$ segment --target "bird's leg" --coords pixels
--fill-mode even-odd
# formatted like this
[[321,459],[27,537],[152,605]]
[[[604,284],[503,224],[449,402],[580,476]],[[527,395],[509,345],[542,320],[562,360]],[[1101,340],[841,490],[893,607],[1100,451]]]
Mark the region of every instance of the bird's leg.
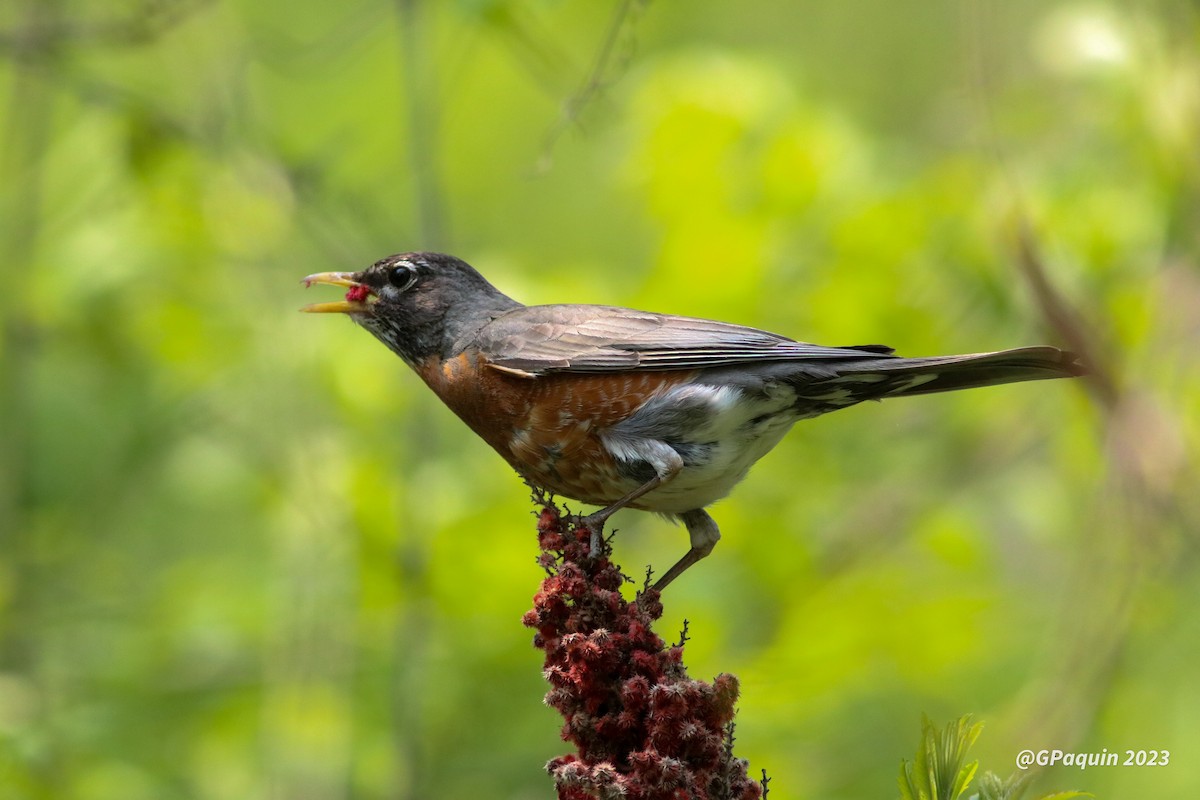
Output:
[[600,553],[603,528],[607,520],[611,515],[674,478],[683,468],[684,464],[679,454],[666,445],[656,442],[650,442],[646,449],[650,457],[643,460],[654,468],[656,474],[644,483],[611,504],[581,519],[581,524],[587,526],[591,532],[591,552],[594,557]]
[[667,479],[660,475],[656,475],[648,481],[627,494],[613,503],[581,519],[580,523],[588,528],[591,532],[590,551],[594,557],[600,553],[601,541],[604,525],[610,516],[633,501],[662,485]]
[[653,588],[660,592],[669,584],[690,567],[711,553],[720,537],[718,526],[709,514],[701,508],[681,514],[680,517],[689,532],[691,544],[689,551],[677,562],[654,584]]

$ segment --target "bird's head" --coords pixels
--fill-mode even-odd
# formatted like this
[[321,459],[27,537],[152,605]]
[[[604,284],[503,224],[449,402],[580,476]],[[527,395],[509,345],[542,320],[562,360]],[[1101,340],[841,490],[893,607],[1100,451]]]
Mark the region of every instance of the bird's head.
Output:
[[344,300],[306,305],[301,311],[313,313],[343,313],[369,331],[412,366],[417,367],[433,356],[449,357],[462,341],[498,315],[521,305],[501,293],[468,264],[452,256],[436,253],[415,252],[387,256],[359,272],[329,272],[310,275],[303,279],[304,285],[329,284],[347,288]]

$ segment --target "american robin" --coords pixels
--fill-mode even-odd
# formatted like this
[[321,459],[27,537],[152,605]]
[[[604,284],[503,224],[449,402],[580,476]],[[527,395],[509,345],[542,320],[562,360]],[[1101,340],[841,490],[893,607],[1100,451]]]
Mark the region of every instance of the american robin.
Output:
[[362,271],[309,274],[304,283],[348,287],[344,300],[310,305],[303,311],[345,313],[402,358],[438,397],[530,483],[566,497],[603,507],[583,520],[591,532],[594,553],[606,518],[623,507],[641,508],[683,521],[692,547],[654,586],[660,590],[712,551],[721,534],[705,508],[728,494],[754,463],[775,446],[795,422],[866,401],[1023,381],[1078,376],[1085,371],[1074,355],[1047,345],[967,355],[903,358],[881,345],[824,347],[737,324],[601,305],[565,304],[526,306],[504,295],[466,262],[446,254],[417,252],[387,256]]

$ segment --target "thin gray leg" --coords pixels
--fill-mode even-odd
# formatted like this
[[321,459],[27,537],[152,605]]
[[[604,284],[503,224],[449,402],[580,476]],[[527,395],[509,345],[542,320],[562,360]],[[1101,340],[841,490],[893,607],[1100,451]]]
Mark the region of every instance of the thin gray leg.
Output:
[[655,583],[653,588],[661,592],[668,585],[690,567],[710,554],[720,538],[720,531],[714,519],[702,508],[679,515],[687,529],[690,537],[691,546],[688,552],[677,562]]

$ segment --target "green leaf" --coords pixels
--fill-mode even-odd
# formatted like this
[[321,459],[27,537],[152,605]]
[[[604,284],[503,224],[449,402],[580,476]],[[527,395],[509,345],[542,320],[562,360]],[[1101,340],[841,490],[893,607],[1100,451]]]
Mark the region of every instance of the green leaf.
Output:
[[978,769],[978,761],[964,763],[968,751],[982,731],[982,723],[971,724],[971,715],[966,715],[939,731],[927,717],[922,718],[922,741],[911,764],[903,760],[898,781],[902,800],[955,800],[963,794]]

